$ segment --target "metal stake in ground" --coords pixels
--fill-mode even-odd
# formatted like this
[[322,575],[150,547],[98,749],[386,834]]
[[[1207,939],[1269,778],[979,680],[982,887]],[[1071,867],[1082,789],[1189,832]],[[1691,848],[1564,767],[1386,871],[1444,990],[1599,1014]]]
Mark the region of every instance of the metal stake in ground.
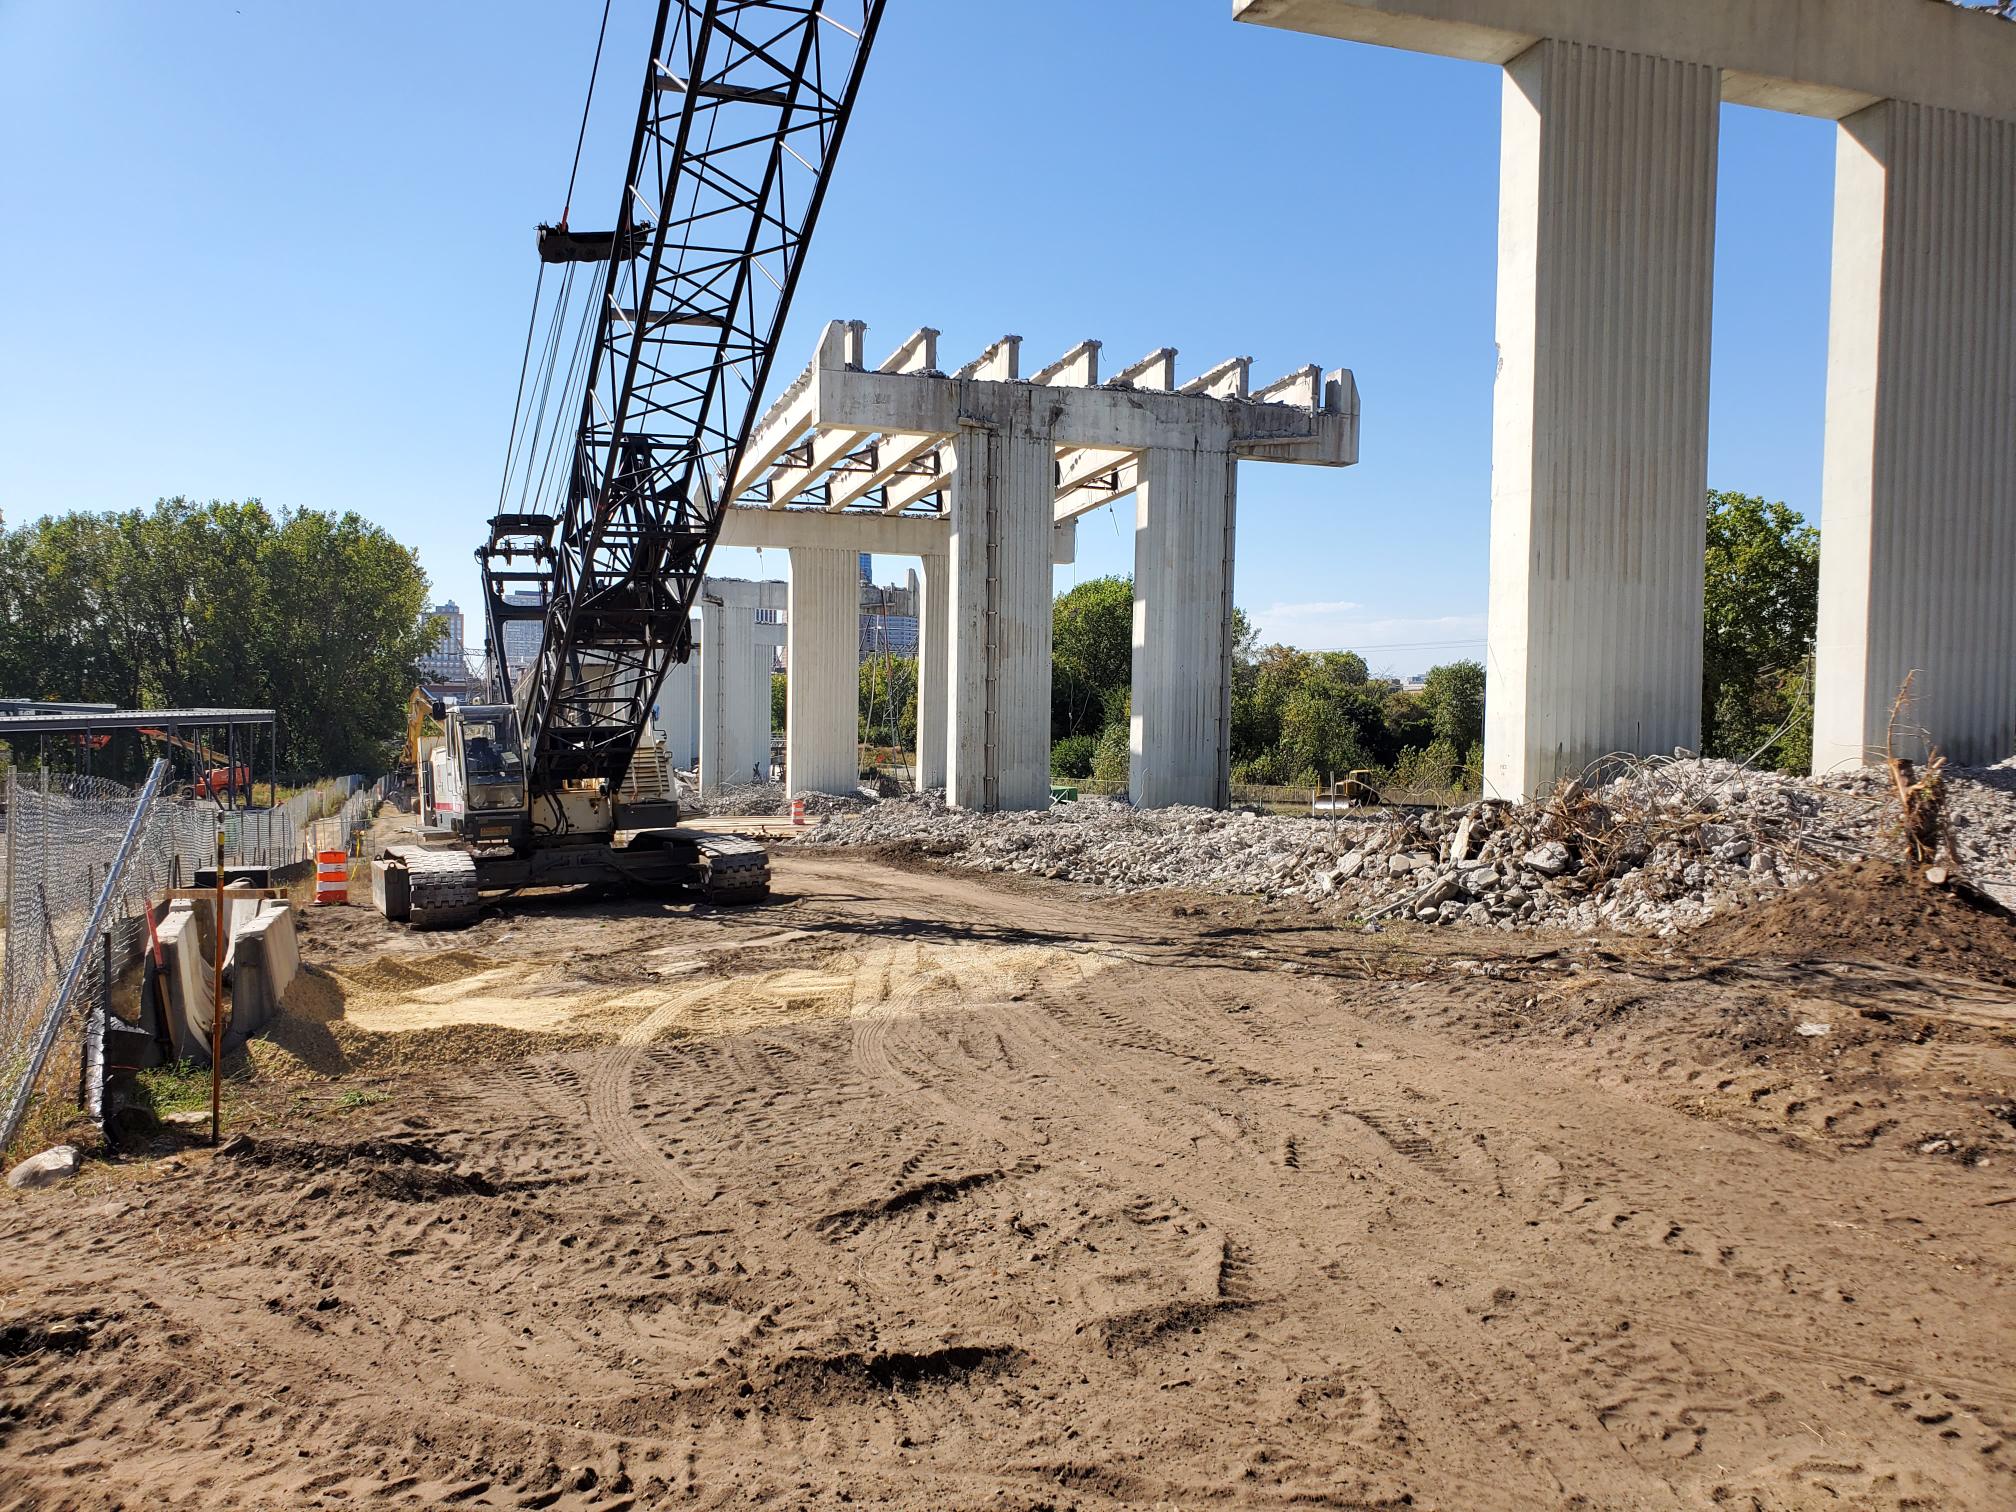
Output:
[[212,1070],[211,1145],[219,1144],[221,1131],[221,1066],[224,1013],[223,1004],[223,963],[225,951],[224,876],[226,833],[221,813],[217,823],[214,870],[215,893],[213,942],[213,1014],[210,1044]]

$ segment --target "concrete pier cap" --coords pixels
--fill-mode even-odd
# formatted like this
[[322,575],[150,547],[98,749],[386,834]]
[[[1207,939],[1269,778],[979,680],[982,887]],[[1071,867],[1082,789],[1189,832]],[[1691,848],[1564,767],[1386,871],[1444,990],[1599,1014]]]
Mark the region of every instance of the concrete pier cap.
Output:
[[1227,791],[1230,619],[1235,463],[1241,459],[1343,468],[1358,460],[1359,396],[1350,370],[1307,366],[1255,387],[1249,357],[1230,357],[1183,382],[1174,347],[1109,370],[1100,341],[1082,340],[1046,366],[1024,365],[1021,337],[1006,334],[960,367],[939,361],[937,330],[920,328],[874,365],[862,321],[830,321],[810,361],[753,428],[733,482],[720,543],[788,549],[792,557],[787,752],[792,788],[851,785],[854,643],[840,630],[853,596],[852,553],[916,556],[921,561],[919,786],[943,786],[951,804],[978,809],[1037,808],[1048,804],[1053,567],[1073,561],[1078,517],[1126,498],[1137,501],[1132,789],[1137,802],[1223,804]]
[[2007,116],[2016,110],[2016,28],[1935,0],[1511,0],[1232,0],[1236,20],[1364,43],[1503,65],[1543,40],[1569,41],[1718,68],[1725,101],[1836,120],[1892,97],[1980,115]]

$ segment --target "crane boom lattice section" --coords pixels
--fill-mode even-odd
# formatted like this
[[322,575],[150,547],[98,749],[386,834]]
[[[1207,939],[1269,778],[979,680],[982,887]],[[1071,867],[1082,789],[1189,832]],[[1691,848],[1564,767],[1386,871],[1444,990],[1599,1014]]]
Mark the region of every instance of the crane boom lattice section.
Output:
[[[542,229],[541,255],[554,262],[608,258],[566,498],[558,517],[497,516],[485,560],[491,606],[500,605],[514,545],[548,580],[541,647],[515,688],[535,787],[594,777],[620,783],[668,668],[690,652],[689,621],[802,262],[880,19],[883,0],[661,0],[617,226],[606,238]],[[493,659],[503,638],[492,625]]]

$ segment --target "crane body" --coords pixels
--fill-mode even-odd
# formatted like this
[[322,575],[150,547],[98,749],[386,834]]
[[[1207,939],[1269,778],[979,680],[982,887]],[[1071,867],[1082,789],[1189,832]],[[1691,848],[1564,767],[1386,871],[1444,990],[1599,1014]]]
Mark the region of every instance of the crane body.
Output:
[[[716,901],[749,901],[768,895],[768,853],[753,839],[680,828],[675,801],[623,802],[618,795],[668,669],[691,654],[690,622],[802,263],[879,23],[883,0],[661,0],[615,230],[596,234],[542,225],[537,242],[542,265],[590,268],[598,298],[563,497],[552,511],[500,507],[477,554],[483,569],[494,702],[450,709],[420,777],[424,845],[389,847],[373,865],[373,899],[386,915],[424,926],[472,921],[484,892],[567,883],[687,886]],[[507,627],[536,623],[539,650],[514,676]]]

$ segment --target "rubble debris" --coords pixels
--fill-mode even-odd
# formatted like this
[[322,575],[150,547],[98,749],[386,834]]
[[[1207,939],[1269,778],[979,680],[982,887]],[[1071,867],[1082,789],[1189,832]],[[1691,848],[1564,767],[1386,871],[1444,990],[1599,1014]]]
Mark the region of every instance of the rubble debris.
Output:
[[808,791],[789,792],[784,784],[770,781],[727,787],[711,797],[698,797],[697,788],[682,793],[680,801],[682,812],[693,817],[771,816],[789,814],[793,798],[803,799],[806,814],[816,816],[864,811],[886,795],[865,784],[850,795]]
[[9,1171],[6,1178],[7,1186],[18,1189],[30,1189],[51,1186],[75,1177],[81,1167],[81,1154],[74,1145],[61,1144],[22,1160]]
[[[1546,800],[1517,805],[1489,799],[1452,809],[1372,809],[1333,819],[1269,817],[1182,807],[1146,811],[1096,797],[1038,812],[983,815],[948,809],[936,792],[867,806],[796,839],[811,845],[907,845],[957,865],[1084,883],[1120,892],[1175,888],[1321,903],[1362,918],[1403,917],[1434,924],[1669,934],[1725,910],[1807,883],[1860,856],[1896,853],[1897,813],[1887,770],[1877,766],[1815,780],[1752,770],[1726,760],[1686,758],[1633,763],[1608,782],[1568,783]],[[1945,769],[1945,798],[1959,869],[1993,896],[2016,903],[2016,758],[1987,769]]]

